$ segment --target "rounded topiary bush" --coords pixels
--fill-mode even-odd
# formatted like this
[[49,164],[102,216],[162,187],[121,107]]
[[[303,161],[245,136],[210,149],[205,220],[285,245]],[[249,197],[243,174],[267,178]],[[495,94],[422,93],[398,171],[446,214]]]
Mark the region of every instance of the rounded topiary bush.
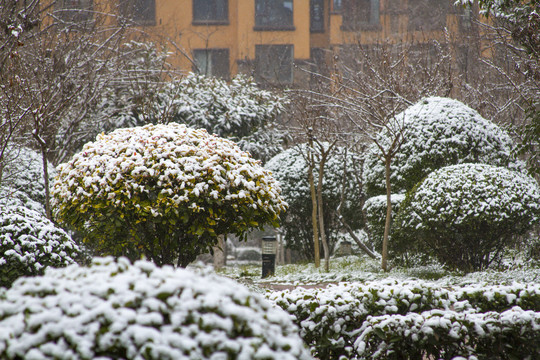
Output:
[[263,298],[231,280],[213,275],[202,276],[183,269],[175,269],[169,266],[159,268],[147,261],[139,261],[132,265],[124,258],[115,261],[110,258],[97,258],[90,267],[73,266],[49,271],[42,277],[28,278],[16,282],[12,288],[0,295],[0,358],[5,359],[141,359],[169,360],[178,359],[312,359],[288,314],[272,305]]
[[[394,120],[399,126],[404,128],[402,144],[391,163],[391,184],[393,193],[407,192],[432,171],[446,166],[464,163],[483,163],[515,169],[522,167],[522,163],[512,156],[513,142],[507,133],[493,123],[485,119],[474,110],[459,101],[447,98],[431,97],[422,100],[396,116]],[[366,152],[363,172],[365,189],[368,197],[386,194],[385,175],[385,166],[383,161],[379,159],[379,150],[376,145],[371,145]],[[383,144],[391,142],[391,138],[383,132],[378,140]]]
[[60,222],[81,232],[86,242],[101,254],[124,255],[136,260],[143,254],[158,264],[170,264],[176,262],[184,267],[201,253],[209,252],[220,234],[233,234],[242,238],[250,228],[262,228],[267,224],[277,226],[280,213],[285,210],[286,204],[280,196],[280,188],[269,172],[232,142],[209,134],[206,130],[189,128],[184,125],[168,124],[117,130],[107,135],[99,135],[95,142],[87,144],[72,160],[58,167],[59,173],[52,192],[54,215]]
[[0,286],[8,287],[19,277],[43,274],[46,267],[62,267],[74,263],[81,255],[81,251],[75,242],[61,229],[57,227],[41,213],[22,206],[9,206],[1,205],[0,210]]
[[[301,144],[278,154],[270,160],[265,166],[279,182],[282,190],[282,195],[289,205],[289,208],[283,217],[281,224],[286,233],[288,247],[301,252],[308,259],[313,257],[313,231],[311,222],[312,206],[311,193],[308,178],[309,165],[306,160],[309,148],[307,144]],[[325,229],[331,253],[342,226],[339,221],[335,210],[340,203],[342,190],[344,185],[345,200],[340,212],[349,225],[354,229],[359,229],[363,224],[361,213],[361,205],[363,198],[362,190],[355,177],[355,170],[359,161],[358,155],[338,147],[328,158],[324,168],[322,196],[323,200]],[[317,188],[318,176],[318,163],[314,170],[314,181]]]
[[405,247],[414,248],[417,243],[418,248],[430,252],[442,262],[452,267],[467,270],[476,270],[484,268],[497,256],[513,235],[524,234],[540,217],[540,190],[535,180],[529,176],[500,167],[482,164],[461,164],[442,168],[430,174],[409,193],[402,204],[394,224],[393,241],[400,243]]

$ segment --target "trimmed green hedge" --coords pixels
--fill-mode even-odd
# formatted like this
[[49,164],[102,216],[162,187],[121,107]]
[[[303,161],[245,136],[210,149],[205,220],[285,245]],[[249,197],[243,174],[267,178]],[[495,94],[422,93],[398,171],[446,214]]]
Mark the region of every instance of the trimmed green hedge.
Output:
[[[505,352],[510,355],[515,354],[520,358],[523,347],[519,330],[523,319],[517,318],[512,323],[512,317],[504,315],[498,326],[501,330],[490,338],[488,333],[481,336],[475,333],[477,326],[484,327],[497,316],[495,312],[513,311],[517,312],[527,310],[526,315],[532,318],[526,336],[538,339],[536,350],[540,350],[540,284],[516,284],[509,286],[470,286],[455,289],[423,281],[401,282],[388,280],[363,284],[346,284],[332,285],[324,289],[298,289],[274,293],[267,293],[267,297],[289,313],[301,329],[301,336],[311,349],[314,356],[321,359],[370,359],[373,355],[380,358],[419,359],[418,351],[427,351],[423,355],[436,354],[444,359],[451,359],[451,351],[445,348],[451,339],[457,349],[466,349],[470,352],[457,351],[455,356],[472,354],[481,358],[490,354],[483,346],[504,336],[509,345]],[[446,331],[443,325],[436,325],[435,320],[449,318],[441,321],[465,325],[467,336],[457,341],[449,329],[438,345],[435,341],[431,348],[423,348]],[[433,335],[413,336],[414,326],[433,325]],[[393,351],[395,357],[382,357]],[[375,353],[378,348],[385,350],[381,354]],[[399,347],[392,344],[404,344]],[[473,349],[467,348],[470,343]]]

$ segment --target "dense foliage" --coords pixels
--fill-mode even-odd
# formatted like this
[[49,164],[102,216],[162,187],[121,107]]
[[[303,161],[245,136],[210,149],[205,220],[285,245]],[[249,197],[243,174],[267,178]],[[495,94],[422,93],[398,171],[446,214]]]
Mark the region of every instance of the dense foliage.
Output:
[[[140,93],[130,88],[104,96],[100,111],[95,117],[95,125],[107,132],[117,128],[141,126],[151,123],[155,124],[175,122],[195,128],[202,128],[213,134],[236,142],[242,150],[250,152],[257,159],[266,160],[282,150],[285,134],[277,129],[277,118],[284,110],[286,99],[266,90],[261,90],[252,79],[241,75],[236,76],[229,82],[222,79],[196,74],[190,74],[181,80],[170,81],[155,89],[147,89],[151,94],[142,93],[151,100],[140,98]],[[154,53],[149,53],[139,61],[146,64]]]
[[170,86],[160,93],[158,104],[161,113],[169,112],[171,116],[167,121],[172,121],[185,124],[191,127],[204,128],[209,132],[236,142],[242,150],[250,152],[256,159],[267,160],[282,150],[285,134],[276,128],[278,116],[283,112],[286,99],[268,91],[259,89],[253,79],[240,75],[234,77],[230,83],[221,79],[195,74],[191,74],[178,83],[170,83]]
[[[308,174],[309,167],[306,158],[308,154],[308,147],[305,143],[286,150],[272,158],[265,166],[279,182],[282,190],[282,195],[289,205],[289,209],[282,217],[281,225],[287,240],[287,246],[298,251],[310,260],[313,256],[313,230],[311,221],[312,205]],[[357,181],[354,170],[359,160],[357,155],[338,147],[333,154],[329,157],[324,167],[323,186],[322,192],[326,235],[331,252],[334,246],[342,227],[338,220],[336,210],[341,200],[342,190],[344,191],[345,199],[341,212],[344,218],[353,229],[359,229],[363,223],[361,212],[362,193]],[[317,187],[318,164],[316,164],[314,171],[315,184]]]
[[179,265],[185,266],[201,253],[209,252],[220,234],[232,233],[242,238],[249,228],[262,228],[267,224],[277,226],[279,215],[287,208],[280,195],[280,188],[269,172],[232,142],[209,134],[203,129],[192,129],[175,123],[117,130],[107,135],[99,135],[95,142],[87,144],[72,160],[58,167],[59,173],[52,192],[55,217],[62,223],[81,232],[86,242],[100,254],[126,255],[134,260],[144,255],[158,264],[172,264],[176,259]]
[[432,254],[448,266],[465,270],[476,270],[484,268],[496,257],[509,242],[512,236],[522,234],[540,219],[540,188],[534,179],[526,175],[503,168],[482,164],[461,164],[442,168],[432,173],[408,194],[401,206],[394,224],[393,241],[400,243],[403,248],[411,250],[415,249]]
[[540,286],[536,284],[515,284],[508,286],[495,286],[475,285],[455,288],[422,281],[407,281],[386,280],[362,283],[331,285],[326,288],[310,289],[299,288],[266,294],[269,298],[292,315],[295,322],[300,326],[302,339],[311,347],[313,355],[321,359],[417,359],[427,358],[452,359],[457,356],[474,356],[478,359],[508,358],[533,359],[540,354]]
[[0,206],[0,286],[9,287],[18,277],[43,274],[47,267],[62,267],[74,263],[81,255],[80,249],[67,233],[57,227],[41,213],[17,204],[13,200]]
[[[491,122],[483,118],[474,110],[459,101],[447,98],[431,97],[422,100],[396,116],[394,121],[404,127],[404,139],[402,144],[391,164],[391,184],[393,193],[400,193],[410,190],[427,175],[433,171],[445,166],[463,163],[482,163],[508,167],[514,169],[522,167],[521,163],[512,156],[513,143],[510,137],[500,128]],[[386,194],[384,162],[378,158],[378,148],[373,144],[366,152],[364,167],[364,184],[368,197]],[[381,144],[392,140],[384,132],[379,135]]]
[[168,266],[160,268],[149,262],[139,261],[132,265],[124,258],[114,261],[110,258],[99,258],[89,267],[72,266],[47,272],[44,276],[24,279],[16,282],[12,288],[0,295],[0,358],[5,359],[127,359],[131,360],[216,359],[267,359],[284,360],[311,359],[288,315],[280,309],[273,307],[261,296],[253,293],[231,280],[214,276],[202,276],[183,269],[174,269]]

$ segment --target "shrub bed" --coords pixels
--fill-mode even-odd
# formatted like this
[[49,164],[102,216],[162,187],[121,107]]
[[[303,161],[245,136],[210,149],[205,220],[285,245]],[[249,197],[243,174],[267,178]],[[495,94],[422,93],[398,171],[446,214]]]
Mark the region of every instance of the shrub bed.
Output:
[[[509,354],[522,354],[519,328],[522,320],[517,318],[511,323],[512,317],[505,315],[499,326],[501,333],[490,340],[488,331],[484,338],[475,333],[477,325],[481,327],[496,317],[495,312],[512,310],[516,313],[527,310],[524,317],[531,317],[530,330],[527,334],[540,340],[540,333],[534,334],[534,329],[540,330],[540,284],[516,284],[509,286],[471,286],[455,289],[423,281],[402,282],[388,280],[361,284],[346,284],[332,285],[324,289],[298,289],[266,294],[268,298],[287,311],[301,328],[301,335],[306,343],[311,347],[313,355],[321,359],[340,359],[371,358],[379,347],[386,356],[395,351],[401,358],[419,359],[415,349],[423,349],[426,343],[433,340],[443,332],[443,327],[435,329],[431,337],[414,336],[406,330],[408,323],[412,332],[414,323],[436,323],[436,319],[442,319],[449,316],[453,322],[466,324],[468,337],[450,340],[458,343],[455,349],[468,349],[481,359],[486,350],[478,344],[497,341],[497,336],[506,336],[509,348],[505,350]],[[452,353],[443,339],[440,344],[434,343],[428,354],[438,354],[446,359]],[[450,330],[447,334],[448,341],[453,336]],[[456,350],[456,355],[470,354]],[[409,344],[395,347],[393,343]],[[467,347],[470,342],[472,350]]]
[[198,275],[186,270],[166,266],[159,268],[147,261],[139,261],[131,265],[127,259],[97,258],[90,267],[71,266],[46,272],[44,276],[19,280],[8,290],[0,294],[0,359],[157,359],[161,360],[184,359],[311,359],[287,313],[274,307],[261,296],[253,293],[229,279]]

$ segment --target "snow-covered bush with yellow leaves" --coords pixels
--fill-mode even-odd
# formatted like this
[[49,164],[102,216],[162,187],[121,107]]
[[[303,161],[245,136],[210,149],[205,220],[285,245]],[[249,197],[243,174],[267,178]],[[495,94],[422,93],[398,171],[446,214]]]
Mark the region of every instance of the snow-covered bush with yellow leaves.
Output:
[[144,255],[159,265],[176,263],[185,267],[198,255],[210,251],[220,234],[233,234],[242,238],[250,228],[262,228],[266,225],[277,226],[279,216],[287,206],[280,194],[279,186],[270,173],[233,142],[210,134],[204,129],[193,129],[179,123],[119,129],[109,134],[98,136],[95,142],[89,143],[67,163],[61,164],[52,190],[54,215],[59,222],[82,233],[88,246],[100,254],[125,255],[134,260]]

